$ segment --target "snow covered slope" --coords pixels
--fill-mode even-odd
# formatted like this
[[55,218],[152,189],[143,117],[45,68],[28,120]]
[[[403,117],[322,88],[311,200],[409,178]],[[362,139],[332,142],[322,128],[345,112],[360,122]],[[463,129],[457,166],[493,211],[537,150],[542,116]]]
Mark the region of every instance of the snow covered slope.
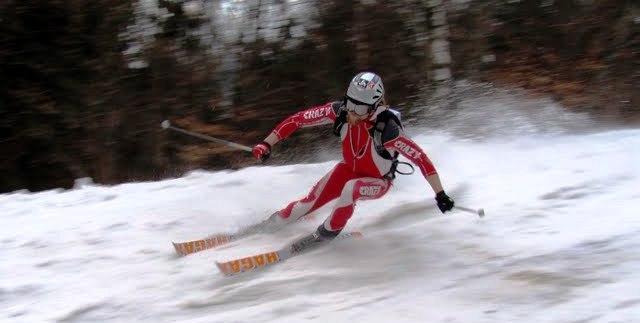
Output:
[[473,140],[443,133],[413,133],[435,163],[451,196],[461,205],[486,208],[484,220],[459,211],[444,216],[434,207],[433,196],[421,175],[400,176],[391,192],[381,200],[361,202],[347,229],[363,231],[365,238],[337,242],[261,272],[227,278],[217,273],[214,262],[278,248],[294,237],[313,230],[330,211],[330,206],[317,211],[315,220],[296,224],[279,233],[248,238],[220,250],[210,250],[182,258],[175,256],[170,242],[204,237],[215,232],[229,231],[257,222],[295,198],[303,196],[315,181],[331,168],[334,162],[276,167],[254,167],[232,172],[194,172],[179,179],[105,187],[85,183],[70,191],[20,192],[0,196],[0,322],[465,322],[640,322],[640,136],[640,130],[629,129],[577,135],[540,133]]

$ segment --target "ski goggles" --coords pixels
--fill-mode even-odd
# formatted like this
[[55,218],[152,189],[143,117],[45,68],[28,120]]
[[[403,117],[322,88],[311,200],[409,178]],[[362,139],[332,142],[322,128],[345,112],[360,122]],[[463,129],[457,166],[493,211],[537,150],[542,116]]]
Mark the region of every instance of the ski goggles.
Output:
[[359,116],[363,116],[368,114],[369,113],[373,110],[373,106],[353,99],[347,96],[346,99],[346,109],[348,112],[352,112],[357,115]]

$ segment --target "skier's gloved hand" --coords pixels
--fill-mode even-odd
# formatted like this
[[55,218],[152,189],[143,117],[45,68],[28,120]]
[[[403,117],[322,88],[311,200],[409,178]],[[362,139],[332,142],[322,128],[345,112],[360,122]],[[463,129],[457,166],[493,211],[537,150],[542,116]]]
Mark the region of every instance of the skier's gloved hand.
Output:
[[267,160],[269,158],[271,151],[271,145],[264,141],[253,147],[252,152],[255,158],[263,162]]
[[449,211],[454,207],[454,201],[443,191],[437,192],[435,199],[437,202],[437,204],[442,213],[446,213],[444,212]]

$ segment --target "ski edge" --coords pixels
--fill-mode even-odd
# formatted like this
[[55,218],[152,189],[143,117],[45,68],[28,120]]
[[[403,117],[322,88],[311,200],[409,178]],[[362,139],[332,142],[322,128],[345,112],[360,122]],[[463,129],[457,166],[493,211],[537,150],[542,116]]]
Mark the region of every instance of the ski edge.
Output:
[[282,250],[278,250],[250,256],[242,258],[239,258],[224,262],[220,262],[216,261],[216,265],[220,272],[221,273],[226,276],[231,276],[259,269],[282,261],[289,258]]
[[[286,246],[279,250],[238,258],[223,262],[216,261],[216,265],[221,274],[228,276],[232,276],[257,270],[285,261],[287,259],[305,252],[303,251],[296,253],[290,252],[291,244],[287,244]],[[350,238],[359,238],[363,237],[362,232],[356,231],[346,232],[338,236],[335,240],[342,240]]]
[[235,237],[229,234],[221,234],[202,239],[180,242],[171,242],[178,256],[184,256],[192,254],[201,251],[215,248],[233,241]]
[[[252,234],[216,234],[202,239],[178,242],[172,241],[172,244],[178,256],[185,256],[202,251],[216,248],[231,242],[245,237]],[[315,220],[315,215],[308,215],[296,220],[299,221],[308,221]]]

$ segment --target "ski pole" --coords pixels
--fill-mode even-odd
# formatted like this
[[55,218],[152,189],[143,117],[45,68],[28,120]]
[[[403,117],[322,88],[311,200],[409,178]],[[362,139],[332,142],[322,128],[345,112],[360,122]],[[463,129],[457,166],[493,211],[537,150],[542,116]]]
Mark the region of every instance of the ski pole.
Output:
[[172,126],[168,120],[164,120],[161,124],[161,126],[164,130],[169,129],[202,139],[218,143],[234,148],[242,150],[249,152],[252,152],[252,148],[226,140],[220,139],[206,135],[193,132],[177,127]]
[[466,212],[479,215],[479,217],[484,217],[485,214],[484,209],[481,208],[477,210],[461,206],[457,206],[456,204],[455,208]]

